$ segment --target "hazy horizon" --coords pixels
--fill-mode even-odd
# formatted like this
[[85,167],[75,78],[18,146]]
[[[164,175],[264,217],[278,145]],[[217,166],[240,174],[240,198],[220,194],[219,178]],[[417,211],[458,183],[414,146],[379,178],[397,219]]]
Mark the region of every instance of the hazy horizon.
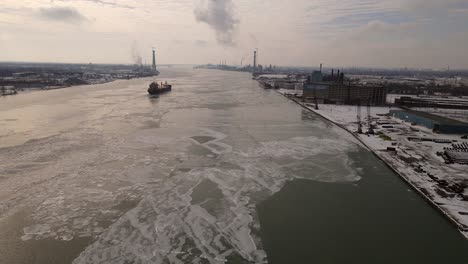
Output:
[[153,1],[117,0],[3,0],[0,9],[0,61],[14,62],[64,63],[127,64],[138,62],[151,63],[151,48],[156,47],[158,64],[182,64],[189,65],[225,62],[229,64],[251,64],[253,49],[259,48],[259,63],[267,65],[315,66],[322,62],[327,66],[385,68],[445,69],[449,66],[453,69],[468,69],[468,53],[463,49],[468,43],[468,2],[461,0],[436,1],[432,0],[351,0],[346,2],[318,0],[314,1],[298,0],[291,3],[278,0],[272,0],[267,3],[257,1],[239,0],[185,0],[179,1],[157,0]]
[[[324,71],[328,71],[340,69],[347,70],[351,69],[374,70],[390,70],[388,71],[397,70],[422,71],[447,71],[447,68],[431,68],[402,67],[361,66],[346,66],[340,65],[326,66],[322,64]],[[80,62],[57,62],[35,61],[37,62],[29,61],[0,61],[0,64],[48,64],[52,65],[56,64],[59,65],[63,64],[76,65],[87,65],[90,63]],[[193,66],[214,65],[218,65],[215,63],[201,63],[197,64],[183,63],[166,63],[164,64],[158,64],[158,67],[175,66]],[[321,65],[272,65],[273,66],[282,68],[315,69],[319,69]],[[117,65],[132,66],[136,66],[136,64],[130,62],[128,63],[91,63],[94,65]],[[450,71],[468,71],[468,68],[450,68]],[[151,64],[147,63],[148,64],[142,64],[142,66],[151,67]],[[247,62],[244,66],[250,65],[251,67],[252,63],[251,62]],[[232,66],[241,66],[238,64],[226,64]],[[259,64],[267,67],[271,64]]]

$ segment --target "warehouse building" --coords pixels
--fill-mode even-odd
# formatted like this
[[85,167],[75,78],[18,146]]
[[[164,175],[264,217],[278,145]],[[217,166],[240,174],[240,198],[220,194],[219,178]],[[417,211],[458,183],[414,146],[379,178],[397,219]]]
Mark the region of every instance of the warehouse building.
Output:
[[349,83],[345,83],[344,75],[343,73],[334,75],[332,71],[332,75],[324,76],[319,71],[315,71],[309,76],[307,81],[304,85],[304,89],[303,96],[306,98],[316,98],[324,103],[337,104],[357,104],[378,106],[379,105],[385,105],[387,93],[385,88],[378,86],[360,85]]
[[385,105],[386,101],[387,93],[385,88],[380,86],[357,85],[338,83],[336,84],[330,85],[328,99],[333,102],[343,104],[367,104],[375,106],[381,105]]
[[453,98],[431,97],[420,97],[416,98],[405,96],[395,100],[395,104],[400,106],[407,107],[435,108],[448,109],[468,109],[468,99],[458,98],[451,97]]
[[395,117],[412,123],[426,127],[432,130],[437,133],[450,134],[468,134],[468,123],[466,123],[448,118],[431,114],[430,113],[415,111],[406,109],[404,110],[391,110],[390,114]]

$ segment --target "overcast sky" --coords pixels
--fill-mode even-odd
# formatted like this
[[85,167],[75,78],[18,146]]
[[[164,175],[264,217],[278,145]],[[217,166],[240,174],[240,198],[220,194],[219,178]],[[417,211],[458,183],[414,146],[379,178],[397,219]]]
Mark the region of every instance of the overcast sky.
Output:
[[35,0],[0,0],[0,61],[23,61],[103,63],[133,63],[139,54],[149,63],[151,59],[151,47],[157,47],[158,63],[176,63],[183,64],[216,63],[224,59],[230,64],[251,63],[253,49],[258,47],[260,64],[301,65],[315,66],[321,62],[329,66],[372,66],[387,67],[468,68],[468,0],[262,0]]

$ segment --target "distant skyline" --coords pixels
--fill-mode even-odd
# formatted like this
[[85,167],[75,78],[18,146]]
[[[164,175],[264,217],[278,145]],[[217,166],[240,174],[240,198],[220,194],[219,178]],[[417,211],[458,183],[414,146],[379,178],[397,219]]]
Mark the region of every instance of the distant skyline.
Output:
[[262,1],[248,0],[76,0],[2,0],[0,7],[0,61],[59,62],[82,63],[134,63],[141,55],[143,62],[151,63],[151,48],[156,47],[158,64],[194,64],[217,63],[225,59],[228,64],[251,63],[253,49],[259,48],[259,62],[263,64],[315,66],[322,62],[326,65],[368,67],[403,68],[468,68],[468,0],[346,0],[296,0],[292,1],[276,0]]

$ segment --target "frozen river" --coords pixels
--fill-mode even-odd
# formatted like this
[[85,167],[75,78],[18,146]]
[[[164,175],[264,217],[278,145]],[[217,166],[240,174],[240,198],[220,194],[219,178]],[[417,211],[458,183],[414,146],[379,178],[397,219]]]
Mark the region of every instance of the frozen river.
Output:
[[158,80],[173,83],[173,91],[156,99],[147,97],[146,88],[152,79],[122,80],[107,84],[28,93],[0,99],[0,263],[285,263],[468,263],[468,243],[448,221],[410,190],[399,178],[348,134],[274,92],[261,89],[247,74],[176,67],[163,70]]

